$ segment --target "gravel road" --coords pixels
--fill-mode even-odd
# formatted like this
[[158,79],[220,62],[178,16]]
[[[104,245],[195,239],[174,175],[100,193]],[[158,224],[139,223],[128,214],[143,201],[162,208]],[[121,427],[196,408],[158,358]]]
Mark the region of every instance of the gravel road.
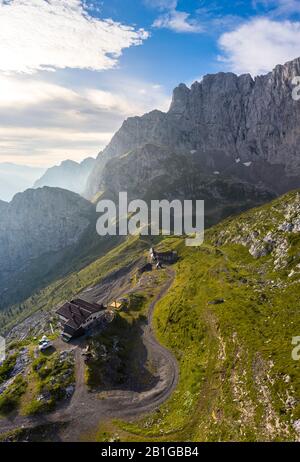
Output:
[[166,270],[168,279],[149,307],[148,318],[142,333],[142,340],[147,351],[147,357],[154,364],[158,378],[154,386],[150,390],[139,392],[127,390],[116,390],[106,393],[105,399],[99,399],[96,393],[89,392],[86,386],[84,376],[84,363],[80,347],[76,348],[75,354],[76,362],[76,388],[71,400],[67,405],[50,414],[31,418],[19,416],[0,420],[0,429],[1,433],[23,426],[27,428],[42,424],[57,422],[65,422],[69,423],[59,436],[61,441],[79,441],[83,435],[89,434],[104,420],[115,418],[136,418],[155,409],[169,397],[176,387],[179,376],[179,370],[177,362],[173,354],[159,343],[155,337],[152,327],[152,320],[155,307],[161,298],[167,293],[173,282],[175,273],[169,266]]

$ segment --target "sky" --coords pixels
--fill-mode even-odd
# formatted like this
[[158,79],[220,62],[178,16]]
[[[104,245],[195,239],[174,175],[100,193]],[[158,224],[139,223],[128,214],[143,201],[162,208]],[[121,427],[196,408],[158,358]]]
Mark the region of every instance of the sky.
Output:
[[79,161],[89,156],[95,157],[107,144],[126,118],[148,112],[153,109],[168,110],[174,87],[183,82],[189,86],[205,74],[219,72],[250,73],[254,76],[269,72],[275,66],[300,56],[300,0],[75,0],[0,0],[0,161],[27,165],[49,167],[67,159]]

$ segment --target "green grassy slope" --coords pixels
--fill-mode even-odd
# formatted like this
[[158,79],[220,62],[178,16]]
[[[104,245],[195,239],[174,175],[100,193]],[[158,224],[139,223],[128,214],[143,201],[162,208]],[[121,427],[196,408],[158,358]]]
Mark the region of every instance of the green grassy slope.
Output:
[[[291,193],[269,205],[248,212],[236,218],[229,219],[208,231],[204,245],[197,248],[187,248],[179,239],[177,245],[181,258],[176,266],[177,274],[175,282],[168,295],[160,303],[155,312],[155,328],[160,341],[174,352],[180,364],[180,381],[177,389],[169,401],[156,412],[137,422],[115,423],[115,430],[126,440],[178,440],[215,441],[295,440],[296,436],[293,424],[300,416],[300,362],[292,359],[292,337],[300,335],[300,273],[299,266],[300,246],[299,233],[278,231],[278,226],[286,220],[285,215],[289,213],[290,222],[298,218],[299,195]],[[282,238],[288,239],[289,245],[281,255],[280,268],[274,269],[279,251],[275,244],[272,252],[263,257],[255,259],[249,254],[249,236],[255,228],[261,239],[271,230],[274,241],[282,245]],[[243,245],[234,242],[241,241]]]
[[[154,317],[154,326],[159,340],[174,352],[180,365],[180,380],[176,390],[168,401],[157,411],[141,420],[130,422],[111,422],[97,434],[99,439],[110,438],[111,433],[117,433],[122,440],[220,441],[293,440],[297,439],[294,424],[300,417],[300,362],[292,359],[292,338],[300,335],[300,241],[298,227],[300,216],[300,201],[298,192],[292,192],[267,205],[247,212],[237,217],[228,219],[206,232],[205,243],[198,248],[186,247],[182,238],[166,239],[160,244],[161,248],[177,248],[180,258],[175,266],[176,279],[168,294],[157,305]],[[64,299],[69,298],[89,286],[97,283],[112,270],[120,268],[140,257],[150,245],[147,239],[131,238],[79,272],[71,274],[36,294],[22,305],[21,318],[33,311],[50,309]],[[0,326],[5,320],[7,328],[11,321],[0,317]]]

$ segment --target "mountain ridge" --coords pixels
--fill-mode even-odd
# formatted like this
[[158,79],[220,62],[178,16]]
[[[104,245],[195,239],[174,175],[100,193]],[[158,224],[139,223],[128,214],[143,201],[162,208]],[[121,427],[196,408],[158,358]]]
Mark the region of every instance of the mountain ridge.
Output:
[[36,188],[45,186],[54,187],[59,187],[80,194],[84,191],[87,179],[96,161],[93,157],[89,157],[80,162],[78,162],[68,159],[61,162],[60,164],[47,169],[45,173],[34,183],[33,187]]
[[[225,169],[236,163],[249,163],[247,175],[250,182],[256,185],[258,172],[260,184],[268,190],[272,190],[277,195],[299,186],[300,160],[297,154],[299,141],[298,128],[300,121],[300,104],[292,99],[292,78],[296,75],[300,75],[300,57],[283,65],[276,66],[272,72],[254,79],[248,74],[238,76],[232,73],[207,74],[201,82],[195,82],[190,89],[182,83],[174,89],[173,96],[169,111],[165,113],[155,110],[140,117],[132,117],[125,120],[121,128],[114,136],[103,152],[98,155],[95,166],[88,179],[85,197],[91,197],[104,187],[105,179],[105,167],[112,158],[120,159],[124,154],[148,144],[160,146],[179,155],[192,153],[204,162],[199,171],[210,169],[210,174],[214,174],[221,160]],[[235,171],[233,177],[244,180],[244,171],[239,172]]]

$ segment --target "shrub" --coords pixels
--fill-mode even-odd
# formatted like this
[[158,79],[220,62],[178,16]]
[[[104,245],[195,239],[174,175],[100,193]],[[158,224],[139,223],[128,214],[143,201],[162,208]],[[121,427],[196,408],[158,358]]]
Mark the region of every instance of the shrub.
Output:
[[15,409],[18,405],[21,397],[25,392],[27,387],[27,383],[24,379],[20,373],[15,379],[13,383],[1,394],[0,399],[0,413],[7,414]]
[[17,356],[16,352],[15,354],[11,355],[7,358],[4,361],[1,365],[0,368],[0,384],[6,381],[9,377],[16,363]]

